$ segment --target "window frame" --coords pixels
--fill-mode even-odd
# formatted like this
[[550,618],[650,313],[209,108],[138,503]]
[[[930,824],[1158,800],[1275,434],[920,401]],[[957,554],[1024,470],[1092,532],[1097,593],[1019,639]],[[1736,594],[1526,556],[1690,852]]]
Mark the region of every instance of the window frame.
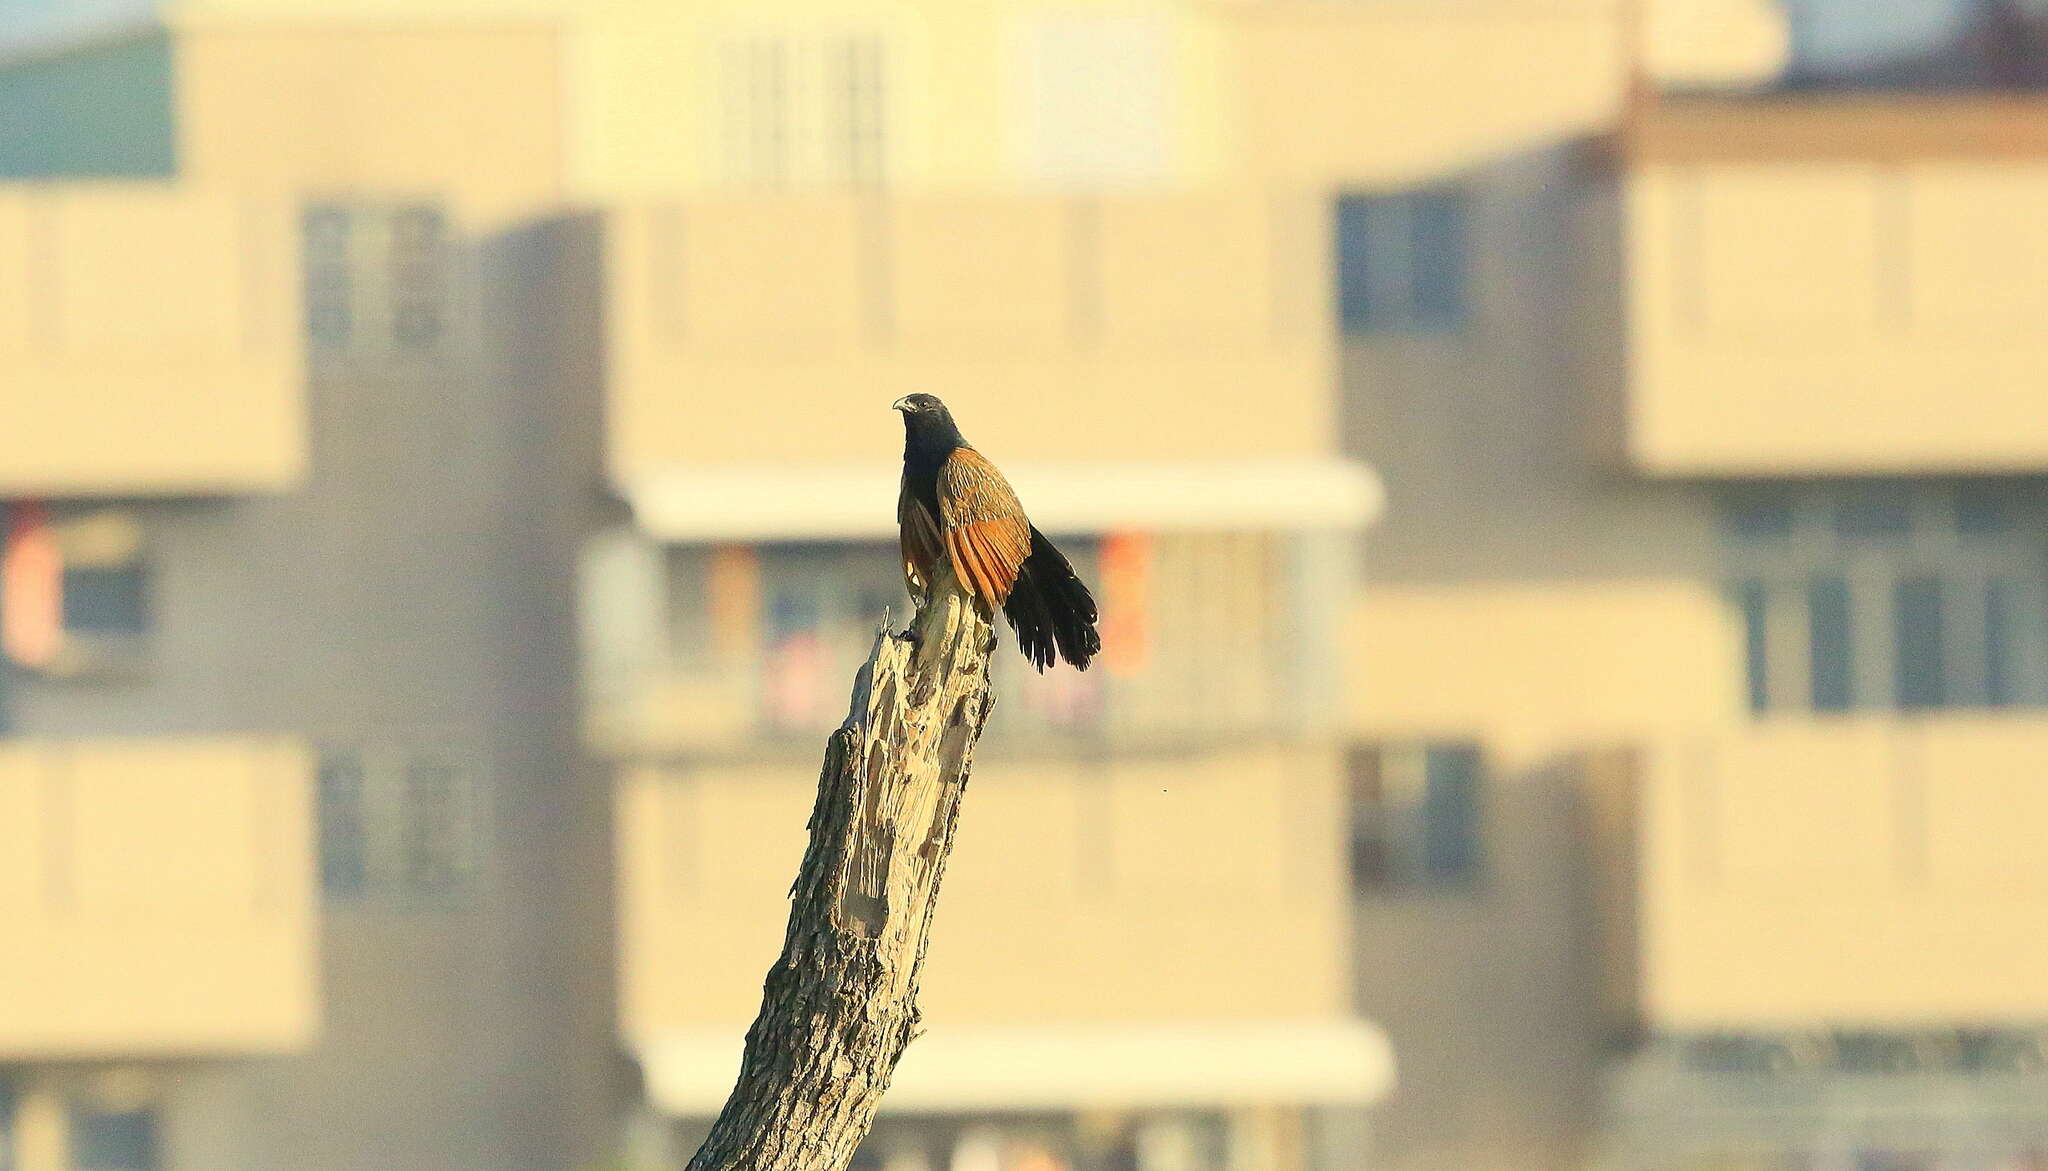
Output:
[[[157,633],[154,558],[140,510],[127,504],[82,504],[22,500],[8,503],[0,530],[0,543],[11,557],[17,538],[16,509],[41,509],[42,519],[34,524],[40,536],[52,543],[57,582],[56,645],[48,661],[25,661],[2,655],[0,661],[50,680],[119,680],[146,672]],[[130,580],[133,622],[111,625],[75,622],[73,581],[81,574],[117,574]]]
[[[489,828],[485,753],[459,735],[419,736],[405,741],[324,745],[316,767],[317,867],[322,898],[332,905],[377,906],[412,911],[458,910],[477,906],[485,899]],[[421,775],[432,772],[447,778],[431,805],[422,798]]]
[[[1725,490],[1716,506],[1727,595],[1744,634],[1744,683],[1751,714],[2002,710],[2048,705],[2048,500],[2023,488],[1960,482],[1849,481],[1816,486],[1745,486]],[[1815,589],[1824,582],[1840,582],[1846,601],[1840,621],[1848,661],[1836,667],[1820,653],[1835,624],[1815,606]],[[1860,495],[1872,491],[1904,506],[1904,524],[1867,524],[1878,515]],[[1785,527],[1748,523],[1768,510],[1789,516]],[[1985,524],[1981,504],[1998,500],[2001,521]],[[1936,674],[1919,669],[1929,653],[1940,659]],[[1935,616],[1933,623],[1908,621],[1915,610]],[[1918,640],[1923,653],[1908,663],[1908,647]],[[2034,614],[2031,630],[2012,620]],[[1913,599],[1932,597],[1932,611]],[[1969,521],[1974,502],[1981,519]]]
[[[1489,760],[1478,741],[1362,742],[1351,746],[1346,756],[1347,849],[1351,884],[1355,897],[1470,897],[1486,887]],[[1445,820],[1439,811],[1455,807],[1462,811]]]
[[[1466,184],[1441,184],[1390,192],[1341,192],[1331,212],[1337,324],[1345,337],[1406,336],[1456,336],[1466,331],[1473,316],[1473,252],[1471,241],[1476,199]],[[1431,240],[1425,229],[1433,216],[1440,216],[1449,244]],[[1424,257],[1448,252],[1439,264],[1424,263]]]
[[451,357],[451,333],[457,318],[456,240],[451,213],[441,200],[324,200],[307,203],[299,217],[303,305],[300,326],[311,356],[320,361],[353,364],[385,362],[437,364]]

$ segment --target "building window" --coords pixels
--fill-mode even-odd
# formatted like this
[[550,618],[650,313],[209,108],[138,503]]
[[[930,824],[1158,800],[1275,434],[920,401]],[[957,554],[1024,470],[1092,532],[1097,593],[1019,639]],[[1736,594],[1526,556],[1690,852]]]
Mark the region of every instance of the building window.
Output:
[[425,353],[436,348],[443,338],[447,308],[447,230],[443,212],[437,206],[415,205],[393,209],[388,215],[387,262],[392,342],[399,350]]
[[153,1109],[108,1110],[74,1103],[70,1112],[69,1127],[71,1166],[78,1171],[155,1171],[160,1166],[157,1115]]
[[886,180],[890,130],[887,59],[883,38],[872,34],[809,36],[763,33],[735,36],[725,41],[720,54],[720,97],[724,126],[724,155],[728,176],[734,183],[761,188],[830,185],[874,185]]
[[1463,328],[1467,315],[1467,287],[1469,198],[1456,189],[1432,189],[1392,194],[1349,194],[1338,197],[1335,221],[1340,321],[1347,334],[1420,333],[1451,333]]
[[1356,746],[1350,754],[1351,850],[1354,887],[1359,891],[1462,890],[1476,884],[1480,869],[1482,756],[1476,746],[1461,744],[1397,744]]
[[1910,535],[1912,528],[1913,496],[1904,485],[1870,485],[1840,494],[1831,509],[1837,534],[1845,541],[1902,541]]
[[431,356],[441,351],[448,325],[451,291],[449,232],[444,211],[435,204],[332,203],[309,206],[302,219],[305,329],[316,354],[328,357]]
[[138,564],[67,567],[64,577],[63,598],[63,618],[66,629],[83,633],[119,636],[140,635],[146,629],[144,576]]
[[874,37],[845,38],[830,47],[832,76],[829,81],[840,97],[832,106],[836,124],[829,130],[829,139],[840,154],[838,169],[849,184],[877,184],[884,178],[886,133],[882,42]]
[[1913,576],[1900,579],[1894,586],[1893,612],[1895,624],[1895,706],[1904,709],[1945,707],[1946,703],[1945,677],[1950,666],[1943,633],[1943,582],[1934,576]]
[[363,749],[335,749],[323,753],[318,770],[320,873],[325,896],[336,902],[367,901],[418,908],[439,908],[467,903],[478,896],[483,794],[472,754],[384,745]]
[[1771,543],[1789,539],[1794,527],[1794,512],[1789,491],[1772,488],[1729,489],[1722,495],[1720,511],[1722,530],[1731,541],[1742,543]]
[[1851,706],[1854,689],[1854,650],[1851,636],[1850,591],[1848,583],[1841,575],[1822,575],[1808,582],[1807,600],[1809,619],[1811,672],[1811,705],[1815,710],[1826,711],[1844,710]]
[[323,890],[331,897],[350,899],[363,893],[368,881],[368,834],[363,768],[360,755],[352,752],[328,752],[319,763],[317,785],[320,868]]
[[32,501],[15,503],[7,508],[4,549],[0,549],[0,641],[10,662],[52,676],[84,675],[138,667],[150,629],[149,584],[141,525],[130,511],[116,508],[62,507]]
[[2048,502],[2032,489],[1986,484],[1850,484],[1797,489],[1733,490],[1721,499],[1725,561],[1732,571],[1731,600],[1745,635],[1745,686],[1753,710],[1932,709],[2048,704]]

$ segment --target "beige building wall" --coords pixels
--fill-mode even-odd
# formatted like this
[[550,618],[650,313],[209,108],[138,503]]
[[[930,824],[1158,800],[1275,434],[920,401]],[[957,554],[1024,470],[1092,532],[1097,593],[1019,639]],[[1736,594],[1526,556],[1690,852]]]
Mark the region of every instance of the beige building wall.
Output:
[[[1351,337],[1342,356],[1346,448],[1378,468],[1389,494],[1351,626],[1353,725],[1365,739],[1474,742],[1486,760],[1485,877],[1476,892],[1366,895],[1357,924],[1359,1006],[1387,1024],[1404,1072],[1379,1134],[1391,1167],[1577,1166],[1601,1113],[1599,1080],[1617,1030],[1905,1029],[2039,1020],[2028,917],[2038,917],[2037,868],[2012,843],[2038,836],[2045,812],[2018,790],[2038,752],[2031,718],[1950,713],[1842,718],[1749,715],[1739,616],[1725,595],[1712,479],[2034,473],[2040,459],[2022,369],[2043,365],[2019,319],[2036,236],[2038,121],[2003,103],[1878,109],[1784,102],[1657,107],[1622,135],[1621,165],[1562,134],[1416,178],[1460,183],[1469,198],[1467,318],[1454,331]],[[1640,768],[1605,749],[1639,747]]]
[[[1653,475],[1887,474],[2036,471],[2048,465],[2048,422],[2038,408],[2038,372],[2048,361],[2048,345],[2037,326],[2048,306],[2038,273],[2048,260],[2048,229],[2038,211],[2048,197],[2048,165],[2022,129],[2043,112],[2007,106],[1957,113],[2007,121],[2021,137],[1983,143],[1963,139],[1899,157],[1900,142],[1952,113],[1938,108],[1889,115],[1845,107],[1828,144],[1808,113],[1767,107],[1677,112],[1671,128],[1646,127],[1623,145],[1629,285],[1625,445],[1630,466]],[[1737,143],[1751,135],[1765,136],[1746,159]],[[1813,152],[1797,153],[1800,138],[1814,142]]]
[[[1220,54],[1213,15],[1193,6],[1167,3],[1050,6],[1037,3],[914,4],[886,3],[621,5],[579,26],[570,42],[577,137],[571,179],[579,192],[618,199],[662,191],[760,187],[807,188],[883,183],[916,189],[975,190],[1064,186],[1096,167],[1116,182],[1154,187],[1212,178],[1219,168],[1216,87]],[[875,170],[863,179],[831,157],[830,133],[813,88],[831,85],[829,57],[856,42],[874,47],[880,123]],[[780,174],[763,174],[744,145],[743,72],[750,46],[773,45],[788,53],[792,92],[790,163]],[[1098,62],[1129,68],[1123,92],[1160,120],[1150,126],[1117,111],[1104,97],[1054,83],[1041,38],[1105,32],[1113,39]],[[1079,145],[1048,142],[1048,119],[1091,117],[1096,135],[1126,132],[1135,154],[1121,161],[1087,149],[1084,163],[1065,154]]]
[[[1763,0],[1662,0],[1638,30],[1617,0],[1476,0],[1451,7],[1411,0],[1365,6],[1308,2],[1206,5],[1179,2],[1046,4],[1039,0],[996,0],[960,5],[799,0],[767,6],[714,1],[680,5],[614,3],[578,22],[568,48],[575,125],[571,183],[580,194],[618,198],[670,190],[757,185],[733,156],[730,73],[745,44],[779,40],[798,59],[860,37],[880,45],[887,126],[881,173],[892,186],[948,190],[1090,187],[1173,189],[1279,181],[1288,184],[1406,179],[1477,161],[1543,136],[1592,132],[1610,123],[1632,58],[1662,77],[1699,85],[1755,81],[1774,75],[1787,50],[1785,19]],[[816,159],[769,186],[832,186],[835,170]]]
[[880,202],[842,196],[624,209],[607,223],[607,460],[622,484],[673,466],[738,463],[830,465],[893,460],[900,429],[879,406],[914,390],[938,391],[1001,459],[1129,462],[1333,454],[1336,439],[1330,368],[1325,209],[1307,197],[1221,193],[1153,198],[903,197]]
[[1579,582],[1470,582],[1438,587],[1398,583],[1381,584],[1357,610],[1348,661],[1360,677],[1353,682],[1354,726],[1380,736],[1408,739],[1459,739],[1479,734],[1504,764],[1537,763],[1569,747],[1625,741],[1667,730],[1729,723],[1743,714],[1741,638],[1728,606],[1712,585],[1697,580],[1645,578]]
[[558,29],[551,23],[505,17],[454,23],[413,17],[352,21],[248,17],[241,14],[183,16],[173,8],[169,20],[175,46],[179,181],[213,188],[305,197],[375,196],[446,200],[468,222],[485,229],[551,207],[562,195],[565,122]]
[[0,384],[7,386],[6,424],[0,428],[0,495],[140,495],[287,490],[305,476],[308,452],[297,271],[299,248],[295,209],[282,199],[249,197],[233,189],[161,184],[0,185]]
[[[1329,749],[1246,747],[1187,757],[1122,757],[1095,765],[1069,759],[994,758],[979,763],[948,878],[921,999],[934,1027],[1029,1023],[1194,1023],[1237,1020],[1330,1021],[1346,1015],[1346,958],[1337,759]],[[778,951],[787,917],[786,890],[802,853],[814,785],[796,760],[765,760],[748,766],[629,767],[620,786],[621,1028],[629,1042],[658,1040],[664,1030],[723,1025],[740,1031],[759,1006],[761,980]]]
[[[449,93],[390,42],[432,43],[434,28],[461,33],[453,54],[470,92],[505,93],[505,110],[560,129],[560,180],[575,199],[627,202],[675,192],[887,186],[956,192],[1100,187],[1162,190],[1253,183],[1397,182],[1430,176],[1547,139],[1592,133],[1612,124],[1632,68],[1676,84],[1721,86],[1767,81],[1785,61],[1786,21],[1766,0],[1550,0],[1471,0],[1452,6],[1405,0],[1363,6],[1307,1],[1224,5],[990,0],[960,5],[824,0],[563,3],[559,0],[443,0],[426,6],[385,0],[338,14],[323,0],[193,0],[170,10],[182,27],[236,29],[236,40],[321,37],[293,51],[321,56],[320,41],[377,55],[399,83],[385,94],[354,97],[370,128],[375,110],[444,106]],[[850,45],[872,55],[862,77],[878,117],[871,164],[847,164],[830,94],[846,84],[840,59]],[[761,52],[776,55],[774,86],[784,93],[779,146],[763,148],[749,93]],[[369,169],[433,173],[434,160],[363,142]],[[466,153],[493,139],[493,127],[473,125],[445,145]],[[487,169],[510,172],[522,164],[524,141],[514,141]],[[554,37],[545,63],[515,42]],[[304,75],[278,77],[286,92],[312,92]],[[476,32],[501,25],[497,46]],[[764,169],[762,149],[783,160]]]
[[1486,0],[1452,5],[1405,0],[1365,5],[1285,1],[1234,6],[1230,13],[1244,94],[1243,167],[1252,174],[1298,183],[1394,186],[1434,180],[1540,144],[1589,134],[1610,125],[1620,110],[1630,57],[1618,6],[1599,0],[1565,0],[1561,3]]
[[287,739],[178,738],[9,741],[0,744],[0,913],[9,961],[0,971],[0,1060],[28,1060],[219,1056],[300,1052],[317,1042],[320,1014],[311,812],[312,763],[305,744]]
[[1764,721],[1741,731],[1665,739],[1644,755],[1641,778],[1640,1001],[1644,1017],[1670,1030],[1795,1030],[1846,1020],[1874,1028],[1939,1028],[1961,1022],[2030,1022],[2048,1014],[2047,952],[2038,926],[2048,891],[2048,860],[2038,846],[2048,807],[2037,782],[2040,763],[2048,758],[2048,727],[2039,717],[1955,714],[1906,721],[1881,717]]
[[[1051,5],[1003,0],[957,5],[796,0],[769,5],[703,0],[680,4],[636,0],[567,5],[558,0],[459,0],[430,4],[371,3],[340,13],[324,0],[216,0],[182,4],[171,10],[182,27],[236,29],[241,36],[296,37],[317,30],[320,44],[402,37],[424,45],[437,27],[461,39],[473,83],[510,89],[544,76],[542,116],[563,128],[566,184],[578,199],[615,200],[683,190],[841,187],[879,182],[924,189],[981,190],[1068,184],[1098,166],[1140,186],[1180,185],[1225,173],[1231,63],[1217,11],[1181,3]],[[878,170],[860,180],[833,156],[830,104],[840,96],[839,54],[851,43],[873,48],[879,127]],[[748,146],[751,54],[764,45],[783,55],[788,166],[763,173]],[[480,61],[492,52],[474,33],[493,24],[555,37],[549,61],[520,78]],[[1098,139],[1125,133],[1143,162],[1046,140],[1061,119]],[[1122,113],[1097,75],[1071,70],[1117,69],[1141,113]],[[1106,32],[1106,47],[1068,60],[1045,42]],[[412,62],[383,49],[401,83],[389,99],[358,97],[363,106],[404,97]],[[444,92],[437,83],[419,94],[432,100]]]

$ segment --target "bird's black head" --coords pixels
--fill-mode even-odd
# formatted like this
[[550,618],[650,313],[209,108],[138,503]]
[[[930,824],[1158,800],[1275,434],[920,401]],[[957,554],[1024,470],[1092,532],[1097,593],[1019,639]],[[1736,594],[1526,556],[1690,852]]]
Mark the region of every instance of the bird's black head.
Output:
[[942,455],[966,444],[945,404],[936,396],[925,393],[914,393],[896,400],[891,407],[903,414],[906,437],[906,450]]

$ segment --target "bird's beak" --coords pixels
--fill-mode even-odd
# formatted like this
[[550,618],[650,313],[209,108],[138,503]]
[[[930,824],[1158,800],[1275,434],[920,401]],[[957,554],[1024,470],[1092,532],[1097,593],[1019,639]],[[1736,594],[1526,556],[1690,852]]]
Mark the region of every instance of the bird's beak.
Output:
[[913,409],[910,400],[909,396],[904,396],[891,404],[891,409],[896,411],[907,412]]

